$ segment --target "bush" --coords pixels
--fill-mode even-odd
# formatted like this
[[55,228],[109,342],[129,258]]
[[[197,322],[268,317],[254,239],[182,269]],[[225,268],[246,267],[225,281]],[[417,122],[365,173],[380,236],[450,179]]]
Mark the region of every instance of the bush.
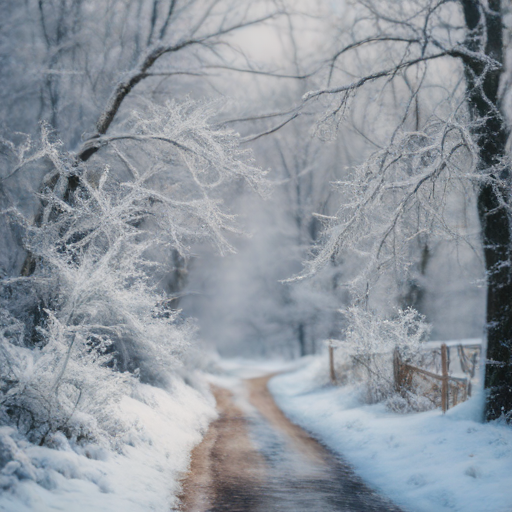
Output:
[[393,372],[393,353],[396,349],[402,360],[410,364],[418,364],[422,356],[421,351],[421,344],[427,337],[430,331],[430,327],[425,321],[423,316],[413,309],[398,310],[393,318],[383,319],[376,314],[358,307],[351,307],[346,314],[349,325],[345,332],[346,340],[352,351],[352,359],[355,370],[355,378],[364,382],[364,388],[365,400],[369,403],[374,403],[386,401],[393,410],[423,409],[427,406],[427,402],[418,396],[416,386],[412,383],[409,389],[396,390]]

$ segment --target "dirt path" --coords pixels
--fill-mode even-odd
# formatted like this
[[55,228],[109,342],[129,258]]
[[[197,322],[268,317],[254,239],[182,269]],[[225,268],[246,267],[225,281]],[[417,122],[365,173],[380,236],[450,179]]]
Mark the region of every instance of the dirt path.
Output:
[[[211,424],[203,441],[193,450],[190,470],[184,482],[181,499],[183,512],[204,512],[212,510],[230,510],[237,511],[250,510],[257,498],[257,491],[265,479],[265,462],[253,445],[248,434],[247,418],[234,404],[231,392],[212,385],[212,390],[217,402],[219,418]],[[233,508],[225,508],[231,504]]]
[[254,414],[245,413],[235,405],[235,398],[229,390],[213,386],[212,390],[216,398],[220,416],[210,427],[202,443],[196,447],[192,454],[191,468],[183,484],[183,492],[181,498],[183,512],[374,512],[401,512],[397,507],[371,490],[355,475],[350,467],[312,438],[302,429],[290,422],[277,406],[267,388],[271,375],[245,381],[248,401],[255,409]]

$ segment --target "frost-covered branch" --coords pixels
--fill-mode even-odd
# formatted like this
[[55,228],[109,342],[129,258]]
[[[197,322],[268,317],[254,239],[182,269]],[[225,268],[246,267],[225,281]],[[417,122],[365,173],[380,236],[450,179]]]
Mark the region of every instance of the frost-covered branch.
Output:
[[468,129],[454,121],[444,123],[435,121],[421,133],[401,133],[391,146],[374,154],[369,160],[356,169],[350,181],[339,182],[334,185],[343,193],[343,203],[335,219],[328,218],[324,219],[328,226],[324,242],[313,259],[306,264],[306,269],[297,279],[307,278],[315,274],[336,255],[354,251],[365,261],[365,269],[352,284],[374,280],[391,261],[396,268],[402,258],[407,266],[407,245],[426,229],[430,236],[445,234],[456,236],[451,226],[456,220],[444,217],[446,195],[457,194],[458,184],[468,180],[478,183],[481,179],[476,167],[477,154]]
[[[169,102],[164,105],[146,104],[143,112],[135,112],[102,141],[105,147],[101,164],[82,163],[80,182],[71,198],[63,199],[62,191],[73,168],[72,160],[44,127],[41,142],[28,144],[23,153],[17,152],[19,166],[38,161],[42,165],[51,165],[56,182],[48,184],[39,194],[44,210],[39,223],[33,224],[14,206],[1,213],[23,233],[24,246],[37,263],[30,276],[0,279],[0,327],[7,326],[0,334],[0,398],[13,418],[36,442],[43,442],[48,434],[59,430],[74,435],[74,429],[81,429],[93,438],[114,436],[108,422],[113,416],[103,410],[113,404],[125,385],[136,379],[165,386],[170,371],[182,364],[182,354],[194,337],[195,328],[192,322],[181,319],[178,311],[173,310],[168,297],[176,294],[161,285],[158,274],[172,271],[173,251],[188,259],[193,244],[204,240],[223,252],[233,251],[225,232],[237,232],[236,219],[224,205],[224,191],[243,182],[260,191],[266,188],[264,172],[253,166],[249,152],[239,149],[239,136],[231,130],[211,126],[209,121],[214,112],[212,105],[199,105],[190,101],[183,103]],[[99,379],[105,384],[104,392],[98,393],[92,383]]]
[[[220,37],[241,29],[265,22],[278,16],[278,11],[249,20],[239,22],[226,27],[222,27],[199,37],[186,38],[174,44],[167,45],[160,42],[149,48],[147,52],[141,59],[137,67],[128,73],[128,76],[118,83],[99,118],[96,125],[96,131],[77,153],[78,158],[85,162],[100,148],[91,141],[103,135],[107,132],[124,100],[138,83],[149,76],[149,71],[162,56],[180,51],[188,47],[209,44]],[[209,12],[206,12],[192,32],[193,36],[207,20]],[[213,2],[210,8],[213,8],[217,2]]]

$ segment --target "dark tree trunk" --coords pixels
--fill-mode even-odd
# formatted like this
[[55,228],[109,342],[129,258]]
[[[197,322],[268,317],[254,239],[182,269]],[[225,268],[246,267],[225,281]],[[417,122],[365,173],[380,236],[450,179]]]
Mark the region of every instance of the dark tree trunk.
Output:
[[305,327],[304,323],[300,322],[298,326],[298,340],[299,344],[300,356],[303,357],[307,355],[306,344]]
[[[485,385],[488,394],[485,413],[486,419],[490,420],[512,413],[512,314],[511,303],[512,299],[511,244],[511,221],[508,206],[508,190],[510,170],[505,158],[509,131],[504,118],[500,112],[498,91],[503,67],[503,31],[501,5],[501,0],[489,0],[487,9],[477,0],[461,0],[468,33],[466,44],[467,49],[474,52],[474,56],[462,55],[466,79],[469,108],[473,125],[474,138],[480,149],[480,160],[479,165],[483,180],[478,191],[478,213],[481,224],[487,279],[487,353]],[[494,60],[495,65],[490,65],[484,56]]]
[[488,392],[485,415],[488,420],[497,418],[512,411],[512,370],[511,366],[512,346],[512,312],[510,307],[512,299],[512,287],[510,267],[510,221],[507,211],[500,207],[496,191],[490,185],[486,185],[479,191],[478,202],[479,214],[482,224],[485,260],[487,272],[487,357],[485,379],[485,387]]

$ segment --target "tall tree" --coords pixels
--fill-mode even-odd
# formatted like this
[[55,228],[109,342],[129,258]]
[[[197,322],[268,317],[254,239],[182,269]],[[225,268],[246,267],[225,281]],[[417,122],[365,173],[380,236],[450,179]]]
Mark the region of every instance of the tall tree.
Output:
[[484,178],[478,190],[478,212],[482,227],[482,236],[487,274],[487,356],[485,386],[489,392],[486,409],[487,419],[493,419],[512,410],[512,308],[510,302],[512,295],[512,275],[511,260],[512,242],[509,194],[510,180],[510,168],[506,146],[510,133],[504,114],[501,110],[499,91],[504,68],[503,14],[500,0],[489,0],[488,4],[474,0],[461,0],[467,32],[460,58],[463,62],[467,88],[467,99],[473,127],[472,131],[480,159],[478,167]]

